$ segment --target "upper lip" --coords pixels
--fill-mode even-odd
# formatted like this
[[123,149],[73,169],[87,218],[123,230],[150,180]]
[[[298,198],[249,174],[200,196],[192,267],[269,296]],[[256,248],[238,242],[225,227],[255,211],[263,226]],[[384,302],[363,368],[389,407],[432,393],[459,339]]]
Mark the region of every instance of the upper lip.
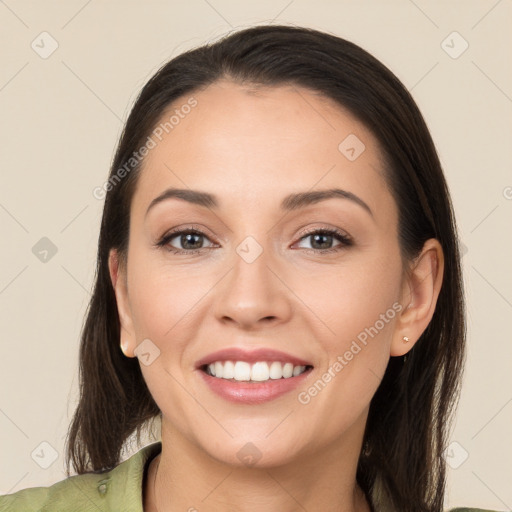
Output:
[[196,362],[196,368],[200,368],[206,365],[219,361],[245,361],[251,363],[266,361],[272,362],[277,361],[284,363],[293,363],[294,366],[312,366],[310,362],[287,353],[273,349],[267,348],[260,348],[252,350],[247,350],[236,347],[231,347],[214,352],[207,355]]

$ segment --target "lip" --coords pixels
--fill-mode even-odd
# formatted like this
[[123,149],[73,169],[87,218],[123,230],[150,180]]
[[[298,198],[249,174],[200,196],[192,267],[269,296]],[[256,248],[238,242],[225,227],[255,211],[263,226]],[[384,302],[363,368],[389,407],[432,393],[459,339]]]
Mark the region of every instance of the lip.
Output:
[[236,347],[231,347],[214,352],[200,359],[195,365],[196,369],[202,369],[203,366],[219,361],[244,361],[249,363],[264,362],[262,361],[271,362],[277,361],[283,363],[292,362],[294,366],[313,366],[310,362],[287,353],[273,349],[267,348],[261,348],[249,351]]
[[[202,358],[196,362],[196,368],[206,385],[217,395],[228,401],[241,404],[256,405],[275,399],[297,388],[311,373],[313,366],[310,362],[288,353],[268,348],[260,348],[252,350],[247,350],[236,347],[231,347],[214,352]],[[288,378],[272,379],[262,382],[237,381],[224,379],[212,376],[204,371],[206,366],[217,361],[229,361],[244,361],[250,363],[254,363],[262,361],[271,362],[291,363],[295,366],[303,366],[310,367],[300,375]]]
[[210,375],[203,371],[199,371],[201,377],[208,387],[217,395],[228,401],[240,404],[255,405],[264,403],[270,401],[294,390],[307,379],[313,369],[312,367],[296,377],[284,378],[255,383],[250,383],[246,381],[237,381],[218,378]]

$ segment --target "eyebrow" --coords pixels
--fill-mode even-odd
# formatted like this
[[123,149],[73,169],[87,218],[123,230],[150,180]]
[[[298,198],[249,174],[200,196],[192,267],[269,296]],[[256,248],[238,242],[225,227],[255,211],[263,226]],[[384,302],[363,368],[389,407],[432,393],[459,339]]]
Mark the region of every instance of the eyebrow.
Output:
[[[360,198],[351,192],[337,188],[330,189],[295,193],[290,194],[283,199],[281,203],[281,209],[287,211],[295,210],[329,199],[334,198],[347,199],[360,206],[368,212],[373,218],[373,213],[368,205]],[[209,193],[188,189],[168,188],[161,194],[152,200],[146,212],[146,216],[153,207],[162,202],[173,198],[180,199],[184,201],[210,209],[219,209],[219,202],[216,196]]]

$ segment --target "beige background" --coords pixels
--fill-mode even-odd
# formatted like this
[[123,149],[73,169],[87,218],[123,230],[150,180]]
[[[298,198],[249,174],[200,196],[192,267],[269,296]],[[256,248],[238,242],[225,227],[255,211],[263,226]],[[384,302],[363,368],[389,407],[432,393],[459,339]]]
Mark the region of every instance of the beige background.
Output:
[[[360,44],[393,70],[414,95],[434,136],[451,190],[462,239],[468,250],[463,259],[468,302],[468,363],[457,420],[451,439],[449,486],[447,506],[467,504],[499,510],[512,509],[512,441],[512,388],[510,322],[512,310],[511,241],[512,178],[511,174],[512,76],[510,62],[512,7],[510,0],[452,1],[414,0],[376,1],[261,0],[247,3],[233,0],[192,0],[185,2],[75,0],[56,2],[6,0],[0,3],[0,74],[1,142],[0,222],[2,235],[0,275],[1,338],[0,381],[0,495],[27,487],[51,484],[64,478],[63,456],[64,438],[76,402],[78,338],[92,283],[102,202],[94,198],[91,190],[104,182],[122,124],[138,91],[157,68],[172,56],[235,28],[270,21],[298,24],[329,31]],[[44,263],[31,250],[43,236],[50,239],[58,251]],[[57,458],[46,470],[37,465],[51,462],[53,453]],[[454,59],[466,41],[470,47]],[[47,57],[53,43],[59,47]]]

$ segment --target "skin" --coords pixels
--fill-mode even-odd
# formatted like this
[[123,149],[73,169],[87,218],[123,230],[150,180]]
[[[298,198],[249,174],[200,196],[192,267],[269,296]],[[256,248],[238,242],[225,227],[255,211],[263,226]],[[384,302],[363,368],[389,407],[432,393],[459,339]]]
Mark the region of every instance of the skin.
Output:
[[[441,285],[444,259],[439,242],[428,239],[419,257],[403,269],[398,242],[398,209],[384,181],[378,143],[366,127],[338,105],[309,90],[293,87],[256,87],[220,81],[193,95],[199,104],[147,155],[132,203],[127,265],[120,264],[116,250],[111,251],[109,263],[121,321],[121,340],[127,357],[135,357],[136,346],[148,337],[161,353],[150,365],[140,364],[146,383],[162,413],[162,453],[152,461],[144,488],[144,511],[227,510],[259,512],[325,511],[369,511],[368,505],[354,478],[369,406],[390,357],[408,352],[431,320]],[[210,353],[229,346],[250,348],[273,347],[310,361],[314,368],[302,387],[272,401],[258,405],[233,404],[214,394],[204,383],[195,367],[196,361]],[[306,406],[298,401],[298,393],[311,387],[364,330],[371,326],[396,303],[402,307]],[[353,201],[335,198],[284,214],[278,207],[288,193],[338,187],[356,194],[370,207],[373,216]],[[192,242],[206,248],[199,254],[174,254],[154,244],[173,228],[192,225],[207,235]],[[219,197],[220,207],[217,211],[170,198],[145,213],[152,200],[170,186],[209,192]],[[350,247],[334,238],[322,246],[303,234],[304,229],[339,228],[354,239]],[[337,148],[349,134],[355,134],[367,148],[355,161],[349,161]],[[264,251],[250,264],[237,254],[236,247],[250,234]],[[262,457],[250,467],[236,456],[248,442],[256,446]],[[169,243],[184,251],[179,235]],[[339,247],[339,251],[321,254],[322,247]],[[176,102],[171,110],[186,102],[188,97]]]

